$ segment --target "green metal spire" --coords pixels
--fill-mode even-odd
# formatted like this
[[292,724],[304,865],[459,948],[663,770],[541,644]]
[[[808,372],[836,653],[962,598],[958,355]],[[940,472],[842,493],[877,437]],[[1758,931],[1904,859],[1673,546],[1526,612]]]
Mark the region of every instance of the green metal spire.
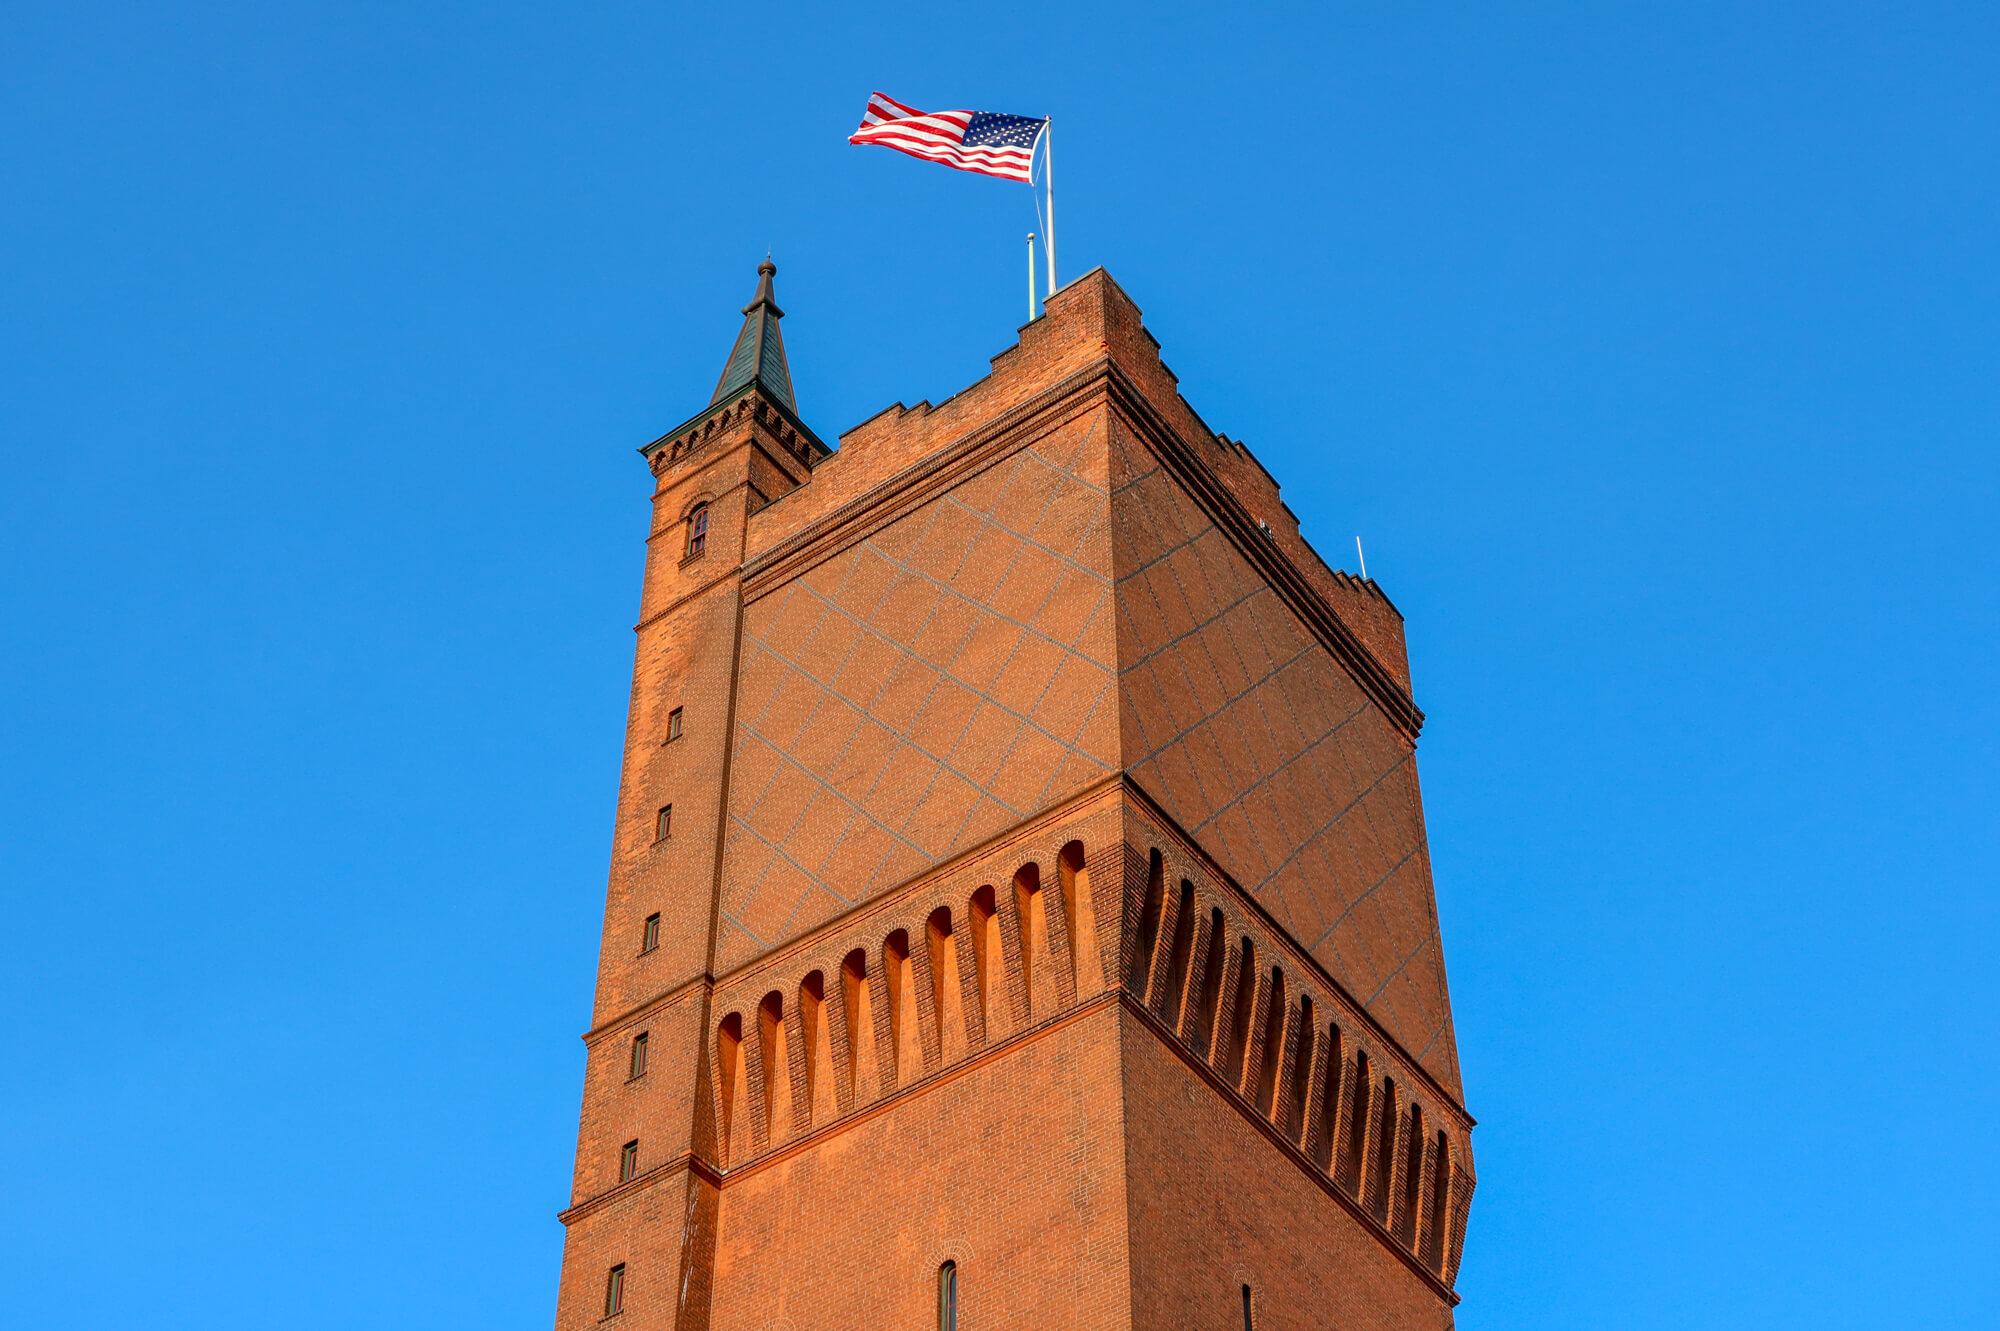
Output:
[[759,266],[760,281],[751,303],[744,308],[745,321],[710,403],[711,407],[754,383],[789,410],[797,412],[778,320],[784,315],[775,302],[773,280],[776,269],[768,256]]

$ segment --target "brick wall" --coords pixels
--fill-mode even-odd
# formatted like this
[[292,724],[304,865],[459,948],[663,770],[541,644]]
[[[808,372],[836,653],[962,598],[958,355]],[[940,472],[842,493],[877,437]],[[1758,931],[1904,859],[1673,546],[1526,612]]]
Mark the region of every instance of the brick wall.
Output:
[[[1183,400],[1131,302],[1100,270],[1068,286],[981,382],[942,404],[892,408],[849,432],[831,456],[754,383],[663,438],[649,453],[657,485],[557,1326],[578,1329],[604,1320],[607,1272],[624,1267],[619,1329],[934,1325],[938,1263],[958,1262],[962,1327],[1232,1327],[1249,1284],[1262,1326],[1447,1326],[1473,1180],[1413,756],[1417,726],[1399,615],[1379,589],[1319,562],[1248,450],[1211,432]],[[695,512],[707,512],[704,548],[688,545]]]

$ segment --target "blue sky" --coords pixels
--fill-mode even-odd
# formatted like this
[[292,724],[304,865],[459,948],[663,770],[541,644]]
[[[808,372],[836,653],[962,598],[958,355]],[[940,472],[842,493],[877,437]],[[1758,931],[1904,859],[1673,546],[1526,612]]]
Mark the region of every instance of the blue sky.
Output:
[[13,3],[0,19],[0,854],[0,1286],[18,1324],[119,1328],[547,1327],[552,1313],[638,593],[648,478],[632,449],[704,405],[769,245],[803,417],[829,438],[892,402],[943,397],[981,374],[1021,320],[1027,190],[843,142],[873,87],[913,102],[1057,116],[1063,267],[1107,266],[1139,303],[1196,408],[1259,453],[1322,553],[1346,565],[1355,534],[1410,625],[1430,831],[1481,1184],[1461,1279],[1460,1328],[1951,1327],[1991,1322],[1996,1266],[1995,860],[2000,434],[2000,11],[1982,5],[762,6]]

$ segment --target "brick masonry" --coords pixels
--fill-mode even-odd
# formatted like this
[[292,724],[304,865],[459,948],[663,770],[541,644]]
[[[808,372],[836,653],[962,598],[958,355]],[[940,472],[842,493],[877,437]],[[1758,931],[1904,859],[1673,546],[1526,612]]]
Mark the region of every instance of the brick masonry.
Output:
[[[558,1313],[557,1327],[782,1329],[936,1325],[939,1264],[957,1263],[960,1327],[1200,1328],[1240,1326],[1246,1286],[1262,1328],[1447,1326],[1474,1178],[1413,755],[1418,728],[1399,616],[1377,586],[1323,565],[1254,458],[1188,408],[1128,297],[1099,269],[1059,292],[986,378],[943,404],[890,408],[826,448],[761,381],[731,392],[646,450],[657,485]],[[612,1268],[622,1267],[622,1307],[606,1304]]]

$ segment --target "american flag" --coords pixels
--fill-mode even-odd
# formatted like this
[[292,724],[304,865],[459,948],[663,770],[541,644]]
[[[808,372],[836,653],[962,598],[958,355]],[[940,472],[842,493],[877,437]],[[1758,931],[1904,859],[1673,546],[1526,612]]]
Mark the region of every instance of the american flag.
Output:
[[1031,165],[1035,144],[1047,123],[1047,119],[967,110],[924,113],[877,92],[872,93],[860,127],[850,136],[849,143],[879,145],[960,169],[1028,183],[1032,183]]

